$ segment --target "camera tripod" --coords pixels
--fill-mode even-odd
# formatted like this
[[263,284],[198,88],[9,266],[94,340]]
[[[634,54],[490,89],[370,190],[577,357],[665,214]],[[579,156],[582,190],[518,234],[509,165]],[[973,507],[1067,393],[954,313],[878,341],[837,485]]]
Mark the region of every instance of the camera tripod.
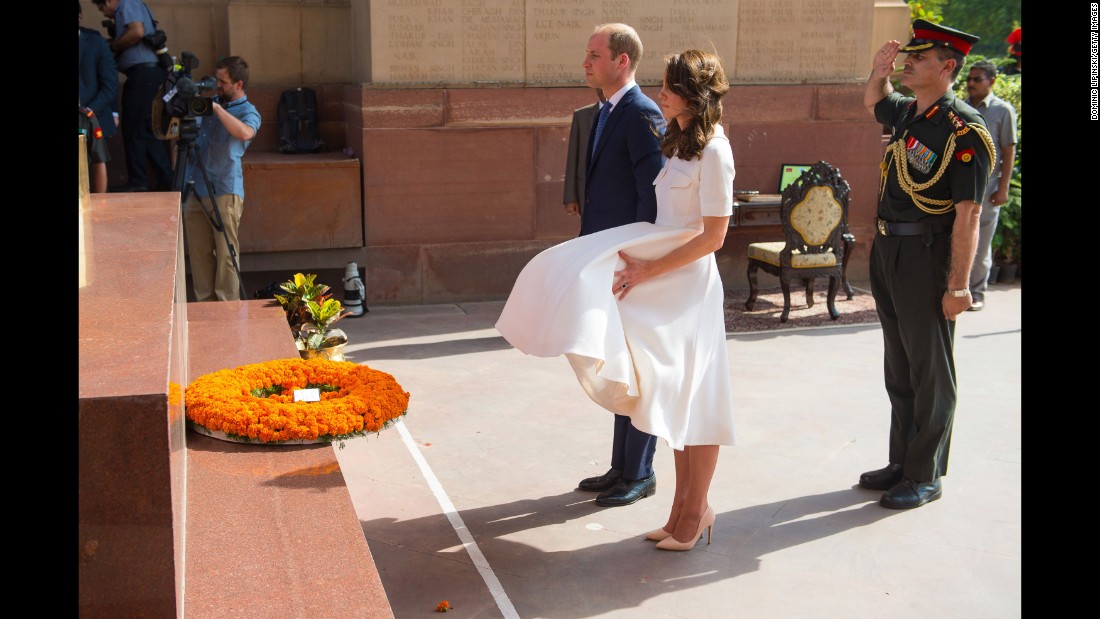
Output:
[[177,164],[172,190],[181,192],[181,217],[189,195],[193,188],[194,180],[185,184],[188,162],[193,160],[197,164],[207,191],[208,207],[204,198],[196,193],[196,198],[215,231],[221,233],[229,252],[232,265],[238,280],[241,300],[248,298],[240,271],[236,248],[230,242],[219,210],[215,198],[214,188],[198,150],[198,146],[195,141],[198,131],[196,119],[192,117],[186,117],[181,120],[177,146]]

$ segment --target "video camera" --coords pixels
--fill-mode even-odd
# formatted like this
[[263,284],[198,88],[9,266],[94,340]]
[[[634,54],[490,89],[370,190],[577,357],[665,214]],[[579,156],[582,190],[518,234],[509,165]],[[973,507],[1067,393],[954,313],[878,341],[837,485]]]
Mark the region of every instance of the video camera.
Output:
[[213,112],[213,98],[198,96],[201,91],[216,89],[217,80],[210,75],[196,81],[191,78],[191,71],[199,66],[199,60],[191,52],[183,51],[179,63],[173,65],[166,77],[164,84],[158,88],[157,95],[153,100],[152,123],[155,136],[162,140],[170,140],[180,137],[181,126],[195,127],[194,118],[201,116],[210,116]]
[[[153,20],[155,30],[151,34],[147,34],[142,37],[142,43],[149,46],[156,54],[157,63],[163,70],[167,71],[172,69],[174,62],[167,48],[167,36],[165,32],[157,28],[158,22]],[[106,19],[101,22],[110,39],[116,39],[116,22],[112,19]]]

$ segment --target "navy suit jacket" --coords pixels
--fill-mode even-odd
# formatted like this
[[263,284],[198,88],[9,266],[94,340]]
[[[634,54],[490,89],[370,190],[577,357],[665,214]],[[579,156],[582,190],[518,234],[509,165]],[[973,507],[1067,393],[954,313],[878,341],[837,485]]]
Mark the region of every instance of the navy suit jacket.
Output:
[[657,210],[655,190],[652,184],[664,163],[655,129],[663,132],[663,121],[659,107],[636,86],[627,91],[608,116],[598,146],[593,154],[592,146],[595,135],[595,123],[589,136],[587,148],[588,164],[585,182],[585,196],[580,236],[631,223],[643,221],[654,222]]
[[105,137],[113,136],[116,129],[112,112],[116,105],[119,83],[115,60],[105,39],[96,30],[80,27],[79,32],[79,54],[78,58],[79,76],[79,99],[82,106],[91,108],[96,115]]

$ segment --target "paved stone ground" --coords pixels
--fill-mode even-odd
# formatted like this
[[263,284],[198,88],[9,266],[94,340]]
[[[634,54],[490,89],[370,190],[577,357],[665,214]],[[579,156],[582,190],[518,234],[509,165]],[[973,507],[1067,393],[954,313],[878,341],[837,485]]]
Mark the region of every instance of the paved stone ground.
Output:
[[403,426],[349,442],[336,452],[396,618],[429,617],[444,598],[455,607],[447,617],[646,618],[791,617],[1005,618],[1021,616],[1021,288],[1002,284],[990,288],[985,311],[965,313],[958,322],[955,352],[960,393],[943,499],[912,511],[889,511],[876,504],[880,494],[857,487],[859,473],[886,464],[889,408],[882,381],[882,338],[877,324],[728,336],[740,444],[722,450],[710,497],[718,516],[712,543],[682,554],[658,551],[641,535],[665,522],[673,493],[672,451],[660,441],[655,461],[659,493],[630,507],[600,508],[591,494],[573,490],[579,479],[607,470],[612,417],[585,397],[564,358],[539,359],[514,350],[492,329],[502,302],[370,308],[369,314],[339,323],[349,336],[348,359],[392,373],[413,396]]

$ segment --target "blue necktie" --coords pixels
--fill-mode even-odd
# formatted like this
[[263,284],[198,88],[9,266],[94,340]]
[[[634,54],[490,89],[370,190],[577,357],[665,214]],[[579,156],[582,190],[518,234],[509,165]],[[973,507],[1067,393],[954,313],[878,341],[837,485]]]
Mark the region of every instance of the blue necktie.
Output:
[[611,110],[612,106],[610,102],[608,102],[601,108],[596,128],[595,138],[593,144],[591,156],[594,156],[595,151],[600,139],[601,134]]

